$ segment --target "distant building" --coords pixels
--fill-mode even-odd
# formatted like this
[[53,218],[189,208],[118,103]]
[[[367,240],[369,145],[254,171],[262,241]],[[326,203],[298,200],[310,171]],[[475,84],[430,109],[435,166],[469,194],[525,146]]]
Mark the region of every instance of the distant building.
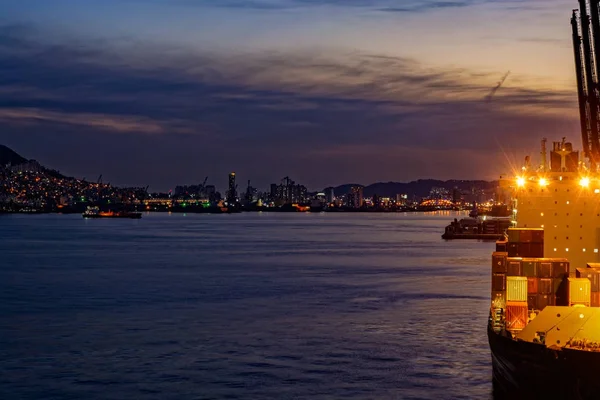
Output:
[[363,187],[361,186],[353,186],[347,196],[347,205],[352,208],[361,208],[364,202],[363,195]]
[[297,184],[288,177],[282,178],[281,184],[271,184],[271,197],[274,202],[280,205],[287,204],[292,204],[305,203],[309,201],[307,188],[303,185]]
[[407,205],[408,201],[408,195],[406,194],[397,194],[396,197],[396,204],[404,206]]
[[327,188],[325,191],[325,196],[326,200],[328,203],[332,203],[335,199],[334,190],[333,188]]
[[270,194],[271,200],[276,200],[278,196],[278,185],[274,183],[273,182],[270,186]]
[[450,198],[450,194],[449,190],[441,187],[432,187],[429,194],[429,199],[449,200]]
[[229,174],[228,185],[227,197],[226,199],[229,204],[234,204],[237,202],[236,181],[236,176],[234,171]]

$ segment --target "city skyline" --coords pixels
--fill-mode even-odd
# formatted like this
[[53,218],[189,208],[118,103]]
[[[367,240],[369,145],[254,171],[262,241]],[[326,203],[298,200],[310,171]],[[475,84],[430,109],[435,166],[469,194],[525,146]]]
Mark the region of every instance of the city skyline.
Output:
[[[233,170],[262,188],[288,174],[311,188],[321,188],[346,182],[407,181],[420,178],[493,180],[507,171],[506,164],[522,157],[514,148],[525,148],[535,155],[540,138],[554,139],[566,136],[577,145],[579,135],[569,20],[563,9],[577,5],[569,0],[541,1],[320,1],[296,0],[195,2],[191,1],[107,1],[95,4],[71,0],[43,1],[30,0],[14,5],[0,5],[0,69],[4,78],[0,84],[0,120],[4,125],[0,141],[27,157],[76,177],[102,175],[116,185],[150,186],[153,191],[171,190],[175,184],[197,184],[207,175],[217,187],[227,187],[226,175]],[[488,102],[487,96],[509,69],[512,73]]]

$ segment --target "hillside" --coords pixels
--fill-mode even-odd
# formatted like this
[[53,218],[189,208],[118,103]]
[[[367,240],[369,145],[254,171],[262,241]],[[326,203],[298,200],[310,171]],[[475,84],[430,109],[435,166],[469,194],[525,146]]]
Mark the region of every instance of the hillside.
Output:
[[[35,162],[35,160],[29,160],[23,157],[11,149],[4,145],[0,145],[0,168],[8,164],[9,164],[14,166],[30,162]],[[50,176],[60,179],[74,179],[62,175],[59,171],[41,166],[42,171]]]
[[11,149],[3,145],[0,145],[0,167],[8,164],[15,165],[26,163],[28,160],[21,156]]
[[[451,190],[455,188],[462,190],[469,190],[475,186],[482,189],[492,189],[497,186],[497,182],[491,182],[480,180],[450,180],[446,181],[430,179],[422,179],[406,183],[394,182],[378,182],[364,187],[363,191],[364,197],[371,197],[376,194],[385,197],[394,197],[398,194],[408,194],[409,197],[424,197],[428,195],[432,187],[439,187]],[[352,186],[361,186],[363,185],[345,184],[333,188],[335,196],[341,196],[347,194]]]

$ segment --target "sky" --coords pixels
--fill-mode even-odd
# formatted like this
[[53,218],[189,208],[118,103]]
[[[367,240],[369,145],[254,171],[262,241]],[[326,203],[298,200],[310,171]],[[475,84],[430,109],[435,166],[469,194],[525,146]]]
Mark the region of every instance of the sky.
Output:
[[[570,22],[571,9],[578,7],[575,0],[55,0],[6,0],[0,4],[0,144],[69,175],[94,180],[102,173],[104,181],[119,185],[150,186],[150,190],[169,190],[180,184],[198,184],[207,179],[224,192],[228,173],[234,170],[242,188],[249,179],[254,187],[263,189],[287,176],[313,190],[345,183],[404,182],[422,178],[449,179],[495,179],[508,172],[528,153],[538,155],[540,139],[558,140],[565,137],[579,147],[580,140]],[[488,95],[508,71],[509,75],[490,100]]]

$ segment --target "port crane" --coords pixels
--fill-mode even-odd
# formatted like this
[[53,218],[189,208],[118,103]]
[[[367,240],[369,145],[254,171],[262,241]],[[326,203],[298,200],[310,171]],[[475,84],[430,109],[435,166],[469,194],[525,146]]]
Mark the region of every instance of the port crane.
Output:
[[579,107],[581,136],[584,156],[588,159],[592,171],[597,172],[600,164],[600,140],[599,136],[600,126],[600,33],[600,27],[599,0],[579,0],[581,10],[573,10],[571,21],[574,55],[577,78],[577,88]]

